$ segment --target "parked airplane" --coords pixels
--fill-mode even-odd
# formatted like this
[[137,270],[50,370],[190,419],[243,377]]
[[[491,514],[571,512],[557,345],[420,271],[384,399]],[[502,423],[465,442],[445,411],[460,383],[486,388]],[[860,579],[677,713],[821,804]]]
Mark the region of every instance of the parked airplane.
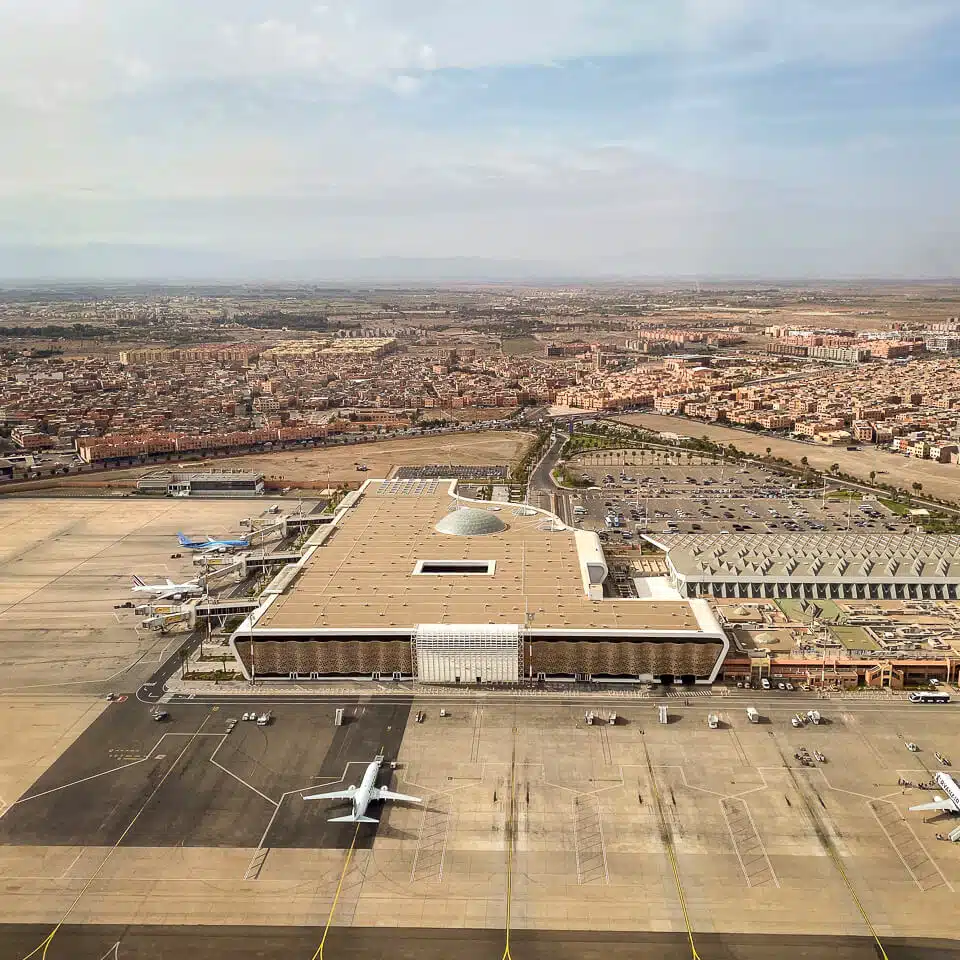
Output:
[[350,800],[352,804],[351,815],[329,818],[329,822],[378,823],[378,819],[366,816],[367,807],[371,801],[403,801],[421,804],[423,799],[376,787],[376,781],[384,759],[382,755],[378,755],[367,767],[359,787],[351,785],[347,790],[302,796],[304,800],[326,799],[331,800]]
[[209,536],[204,540],[192,540],[182,533],[178,533],[177,537],[181,546],[187,549],[196,550],[207,552],[211,551],[224,552],[236,549],[248,548],[250,544],[249,538],[233,539],[215,539]]
[[198,596],[204,592],[203,586],[197,581],[189,581],[178,584],[168,578],[165,583],[153,584],[147,584],[137,576],[133,576],[133,592],[150,594],[156,599],[178,599],[185,596]]
[[943,772],[935,772],[934,780],[940,788],[945,791],[946,797],[936,796],[933,802],[912,806],[908,809],[913,812],[930,811],[936,811],[955,814],[960,814],[960,786],[952,776]]

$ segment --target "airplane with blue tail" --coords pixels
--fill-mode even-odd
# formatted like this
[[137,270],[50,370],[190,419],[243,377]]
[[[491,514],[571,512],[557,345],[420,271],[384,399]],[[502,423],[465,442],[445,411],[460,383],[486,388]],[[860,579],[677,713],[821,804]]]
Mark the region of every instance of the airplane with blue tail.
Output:
[[225,552],[240,549],[250,548],[249,538],[233,539],[218,539],[208,536],[203,540],[193,540],[182,533],[178,533],[177,537],[180,544],[183,548],[205,552]]

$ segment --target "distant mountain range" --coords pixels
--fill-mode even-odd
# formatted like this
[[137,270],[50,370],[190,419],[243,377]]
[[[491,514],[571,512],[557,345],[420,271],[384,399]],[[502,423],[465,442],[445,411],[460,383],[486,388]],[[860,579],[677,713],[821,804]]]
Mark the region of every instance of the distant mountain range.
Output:
[[48,246],[0,245],[0,281],[32,282],[120,280],[129,281],[312,281],[321,282],[354,281],[370,282],[449,281],[474,282],[570,277],[571,269],[546,262],[459,257],[440,258],[384,257],[356,259],[305,259],[274,260],[191,249],[138,245],[90,244],[74,246]]
[[109,283],[132,284],[225,283],[282,284],[286,282],[316,284],[406,285],[507,283],[570,284],[667,284],[672,287],[699,284],[729,287],[776,286],[806,288],[812,286],[851,285],[885,286],[955,284],[957,278],[893,276],[889,277],[853,276],[818,277],[715,274],[657,274],[638,269],[628,259],[576,265],[541,260],[458,257],[430,258],[405,257],[273,259],[178,247],[102,243],[79,245],[0,245],[0,284],[16,286]]

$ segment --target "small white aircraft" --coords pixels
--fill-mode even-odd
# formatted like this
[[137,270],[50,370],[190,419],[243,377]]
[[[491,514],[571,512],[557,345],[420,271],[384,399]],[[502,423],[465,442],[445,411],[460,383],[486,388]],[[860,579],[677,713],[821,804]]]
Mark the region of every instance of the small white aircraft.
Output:
[[960,786],[952,776],[943,772],[936,772],[933,779],[942,790],[946,793],[946,797],[935,796],[932,802],[909,807],[910,812],[935,811],[945,813],[960,814]]
[[372,823],[380,822],[375,818],[366,816],[367,807],[371,801],[404,801],[414,803],[423,803],[421,798],[394,792],[384,788],[378,788],[375,784],[384,759],[383,755],[379,755],[367,766],[359,787],[352,785],[345,790],[302,796],[303,800],[350,800],[352,804],[351,815],[329,818],[329,822]]
[[197,581],[189,581],[178,584],[168,578],[165,583],[149,584],[137,576],[133,576],[133,592],[150,594],[156,599],[180,599],[187,596],[198,596],[204,592],[202,585]]

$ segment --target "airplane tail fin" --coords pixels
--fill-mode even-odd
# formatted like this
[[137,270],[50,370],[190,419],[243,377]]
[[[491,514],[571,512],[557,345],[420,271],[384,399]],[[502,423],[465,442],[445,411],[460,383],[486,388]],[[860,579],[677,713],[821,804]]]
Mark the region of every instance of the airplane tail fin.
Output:
[[133,575],[132,579],[135,586],[144,586],[145,584],[143,580],[139,576]]
[[191,541],[181,532],[177,534],[178,542],[183,546],[189,545]]
[[366,816],[357,817],[351,814],[346,816],[331,818],[327,821],[334,823],[379,823],[377,819]]

